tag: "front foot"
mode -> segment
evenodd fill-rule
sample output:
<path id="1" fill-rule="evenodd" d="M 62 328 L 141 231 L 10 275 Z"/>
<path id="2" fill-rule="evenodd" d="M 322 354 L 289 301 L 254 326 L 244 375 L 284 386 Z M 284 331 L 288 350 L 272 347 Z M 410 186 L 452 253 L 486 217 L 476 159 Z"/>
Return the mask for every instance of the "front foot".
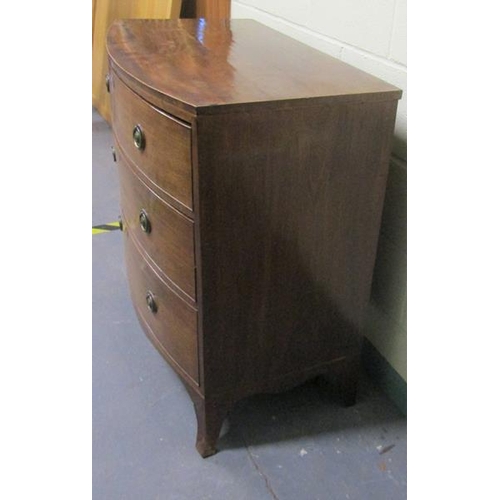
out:
<path id="1" fill-rule="evenodd" d="M 217 450 L 214 443 L 210 444 L 203 440 L 203 439 L 201 440 L 196 442 L 196 448 L 202 458 L 206 458 L 211 456 L 217 453 Z"/>
<path id="2" fill-rule="evenodd" d="M 217 452 L 216 444 L 220 434 L 223 422 L 231 406 L 231 402 L 219 400 L 217 401 L 208 401 L 196 395 L 192 396 L 198 424 L 196 444 L 196 448 L 203 459 L 213 455 Z"/>

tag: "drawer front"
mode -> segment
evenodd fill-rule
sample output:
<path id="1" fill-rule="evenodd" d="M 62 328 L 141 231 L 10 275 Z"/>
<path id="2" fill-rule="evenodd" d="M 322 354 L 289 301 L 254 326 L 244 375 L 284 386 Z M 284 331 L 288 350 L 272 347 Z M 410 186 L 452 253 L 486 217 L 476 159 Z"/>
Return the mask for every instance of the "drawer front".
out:
<path id="1" fill-rule="evenodd" d="M 156 109 L 134 93 L 113 74 L 112 97 L 112 123 L 116 139 L 131 160 L 153 184 L 180 203 L 191 210 L 193 209 L 192 194 L 191 135 L 191 128 Z"/>
<path id="2" fill-rule="evenodd" d="M 196 300 L 194 243 L 194 229 L 192 221 L 171 207 L 147 187 L 134 173 L 131 166 L 125 160 L 122 153 L 118 150 L 122 216 L 127 229 L 149 257 L 159 268 L 162 273 L 193 300 Z"/>
<path id="3" fill-rule="evenodd" d="M 191 377 L 197 384 L 199 383 L 198 368 L 197 321 L 197 311 L 178 296 L 164 283 L 148 264 L 128 233 L 125 231 L 125 256 L 130 289 L 133 302 L 140 319 L 145 328 L 146 333 L 168 361 Z"/>

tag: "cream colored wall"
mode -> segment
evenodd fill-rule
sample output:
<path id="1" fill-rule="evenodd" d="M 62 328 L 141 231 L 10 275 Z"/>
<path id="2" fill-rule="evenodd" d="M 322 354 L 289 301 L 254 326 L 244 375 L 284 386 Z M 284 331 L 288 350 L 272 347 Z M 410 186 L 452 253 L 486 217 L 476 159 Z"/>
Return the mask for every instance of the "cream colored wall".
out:
<path id="1" fill-rule="evenodd" d="M 365 335 L 401 376 L 406 382 L 407 378 L 407 292 L 406 269 L 407 262 L 406 241 L 406 163 L 393 156 L 390 167 L 380 236 L 372 288 L 372 293 L 365 326 Z"/>
<path id="2" fill-rule="evenodd" d="M 403 97 L 399 103 L 395 131 L 392 158 L 370 304 L 367 316 L 365 335 L 405 380 L 407 376 L 406 347 L 406 146 L 407 139 L 406 83 L 406 0 L 233 0 L 231 6 L 232 18 L 252 18 L 324 52 L 340 59 L 403 89 Z"/>

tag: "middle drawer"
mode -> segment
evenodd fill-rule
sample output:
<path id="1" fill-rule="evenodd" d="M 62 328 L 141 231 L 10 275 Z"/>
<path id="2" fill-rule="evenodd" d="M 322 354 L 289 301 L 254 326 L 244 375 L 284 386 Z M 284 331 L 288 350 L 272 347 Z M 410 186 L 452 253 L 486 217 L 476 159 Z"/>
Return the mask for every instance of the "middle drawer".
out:
<path id="1" fill-rule="evenodd" d="M 121 192 L 121 206 L 123 218 L 128 230 L 164 276 L 192 299 L 196 301 L 194 242 L 194 223 L 165 202 L 146 186 L 133 171 L 121 153 L 118 158 Z"/>

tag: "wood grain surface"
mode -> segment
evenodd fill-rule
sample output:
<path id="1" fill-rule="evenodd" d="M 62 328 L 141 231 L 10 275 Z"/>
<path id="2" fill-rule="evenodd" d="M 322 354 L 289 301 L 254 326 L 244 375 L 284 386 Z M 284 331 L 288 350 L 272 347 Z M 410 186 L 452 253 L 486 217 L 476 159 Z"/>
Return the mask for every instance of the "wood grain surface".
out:
<path id="1" fill-rule="evenodd" d="M 171 284 L 179 289 L 178 292 L 186 294 L 192 301 L 196 301 L 195 276 L 194 241 L 194 234 L 193 221 L 178 212 L 151 190 L 139 179 L 126 159 L 124 153 L 117 147 L 121 195 L 121 205 L 123 221 L 127 229 L 138 243 L 164 278 L 170 280 Z M 139 218 L 141 211 L 145 212 L 150 224 L 150 232 L 145 232 L 141 227 Z"/>
<path id="2" fill-rule="evenodd" d="M 131 234 L 125 231 L 125 258 L 132 299 L 138 315 L 145 328 L 147 334 L 155 344 L 162 354 L 177 370 L 197 383 L 199 378 L 197 336 L 197 313 L 196 309 L 180 298 L 153 270 L 148 264 L 135 243 Z M 151 312 L 148 308 L 146 298 L 148 292 L 152 293 L 157 307 L 156 313 Z"/>
<path id="3" fill-rule="evenodd" d="M 196 18 L 214 19 L 225 18 L 229 19 L 231 16 L 231 0 L 196 0 Z"/>
<path id="4" fill-rule="evenodd" d="M 150 105 L 124 85 L 114 73 L 112 77 L 113 113 L 113 130 L 116 141 L 137 168 L 160 190 L 192 211 L 192 175 L 191 152 L 191 127 L 161 112 Z M 145 139 L 145 146 L 143 150 L 137 149 L 134 144 L 133 137 L 133 130 L 136 125 L 140 125 L 143 131 Z"/>
<path id="5" fill-rule="evenodd" d="M 105 82 L 105 75 L 109 72 L 106 47 L 106 36 L 110 25 L 117 19 L 144 18 L 154 18 L 167 19 L 179 17 L 182 0 L 143 0 L 139 2 L 135 0 L 93 0 L 92 47 L 92 104 L 106 121 L 110 122 L 111 117 L 109 96 L 106 89 Z"/>
<path id="6" fill-rule="evenodd" d="M 148 88 L 167 103 L 181 105 L 195 114 L 209 114 L 247 108 L 247 104 L 256 103 L 276 108 L 297 100 L 306 105 L 334 100 L 341 101 L 393 100 L 401 96 L 400 90 L 366 73 L 251 20 L 181 19 L 177 20 L 143 20 L 117 21 L 111 26 L 108 36 L 108 51 L 112 62 L 126 74 L 136 76 L 136 84 Z"/>
<path id="7" fill-rule="evenodd" d="M 379 231 L 397 101 L 361 104 L 355 103 L 316 108 L 260 112 L 242 117 L 238 114 L 199 117 L 197 123 L 199 202 L 200 291 L 203 313 L 204 376 L 206 393 L 232 391 L 236 379 L 241 386 L 261 385 L 263 380 L 272 380 L 331 361 L 339 356 L 343 349 L 356 350 L 369 293 Z"/>

